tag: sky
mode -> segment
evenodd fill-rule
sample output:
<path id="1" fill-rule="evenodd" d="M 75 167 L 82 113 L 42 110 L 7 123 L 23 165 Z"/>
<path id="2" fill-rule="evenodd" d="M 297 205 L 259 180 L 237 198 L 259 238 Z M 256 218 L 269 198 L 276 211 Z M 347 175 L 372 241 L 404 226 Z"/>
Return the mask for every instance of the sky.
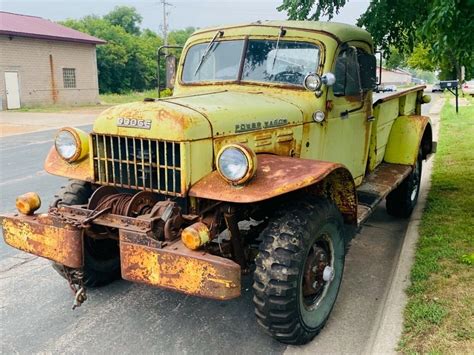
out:
<path id="1" fill-rule="evenodd" d="M 191 27 L 201 28 L 226 24 L 249 22 L 259 20 L 281 20 L 286 19 L 286 13 L 279 12 L 275 9 L 281 4 L 282 0 L 167 0 L 172 6 L 168 7 L 169 30 Z M 0 10 L 5 11 L 36 16 L 56 21 L 72 18 L 77 19 L 87 15 L 93 14 L 101 16 L 109 12 L 116 6 L 124 5 L 129 6 L 134 6 L 143 17 L 142 28 L 148 28 L 157 32 L 162 30 L 163 19 L 162 6 L 159 0 L 140 0 L 136 1 L 130 0 L 0 0 Z M 349 2 L 333 21 L 355 24 L 356 20 L 367 8 L 370 0 L 349 0 Z"/>

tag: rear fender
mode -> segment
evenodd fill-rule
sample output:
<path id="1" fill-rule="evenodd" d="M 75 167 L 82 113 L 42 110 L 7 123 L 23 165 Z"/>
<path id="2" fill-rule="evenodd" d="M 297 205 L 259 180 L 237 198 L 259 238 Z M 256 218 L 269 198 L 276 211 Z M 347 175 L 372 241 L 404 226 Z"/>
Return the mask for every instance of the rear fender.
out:
<path id="1" fill-rule="evenodd" d="M 357 200 L 354 182 L 350 172 L 341 164 L 323 161 L 311 160 L 266 154 L 258 154 L 257 159 L 257 171 L 255 175 L 247 184 L 240 186 L 233 186 L 225 181 L 216 170 L 193 185 L 189 191 L 189 195 L 193 197 L 236 203 L 254 203 L 268 200 L 286 194 L 297 191 L 304 191 L 331 198 L 340 209 L 346 223 L 355 223 L 357 215 Z"/>
<path id="2" fill-rule="evenodd" d="M 423 158 L 427 158 L 429 154 L 434 153 L 434 145 L 432 141 L 432 130 L 429 116 L 411 115 L 409 116 L 401 116 L 396 119 L 391 129 L 384 157 L 385 162 L 396 164 L 412 165 L 416 163 L 420 146 L 421 146 Z"/>

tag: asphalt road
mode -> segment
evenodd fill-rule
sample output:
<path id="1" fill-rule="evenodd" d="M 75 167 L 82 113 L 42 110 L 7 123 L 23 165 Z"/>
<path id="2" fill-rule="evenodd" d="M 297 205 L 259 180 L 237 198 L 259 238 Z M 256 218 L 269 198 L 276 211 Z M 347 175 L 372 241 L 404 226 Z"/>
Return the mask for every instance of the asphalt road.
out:
<path id="1" fill-rule="evenodd" d="M 328 324 L 313 342 L 303 347 L 288 347 L 273 340 L 262 332 L 255 322 L 252 303 L 251 276 L 244 278 L 241 298 L 225 302 L 202 299 L 122 281 L 100 289 L 89 290 L 87 302 L 75 311 L 71 310 L 73 297 L 65 281 L 54 272 L 47 261 L 13 249 L 0 240 L 0 353 L 130 353 L 205 354 L 240 353 L 244 354 L 319 353 L 363 353 L 384 301 L 392 272 L 396 264 L 408 221 L 392 218 L 385 213 L 385 206 L 381 205 L 353 241 L 346 259 L 346 268 L 339 297 Z M 43 160 L 51 146 L 54 130 L 0 138 L 0 212 L 13 211 L 15 196 L 28 191 L 38 191 L 46 205 L 65 179 L 48 175 L 42 169 Z M 425 104 L 424 111 L 430 108 Z"/>

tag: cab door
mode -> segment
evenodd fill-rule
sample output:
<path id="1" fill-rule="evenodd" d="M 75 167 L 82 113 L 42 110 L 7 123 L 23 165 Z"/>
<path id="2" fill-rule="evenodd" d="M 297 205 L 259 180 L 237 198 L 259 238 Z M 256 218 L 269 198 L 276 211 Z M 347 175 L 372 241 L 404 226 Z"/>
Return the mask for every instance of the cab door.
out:
<path id="1" fill-rule="evenodd" d="M 365 175 L 372 123 L 372 90 L 375 84 L 375 57 L 363 48 L 345 45 L 340 49 L 333 70 L 336 77 L 336 84 L 329 90 L 328 98 L 330 109 L 328 117 L 323 156 L 323 160 L 335 161 L 343 164 L 350 170 L 357 186 Z"/>

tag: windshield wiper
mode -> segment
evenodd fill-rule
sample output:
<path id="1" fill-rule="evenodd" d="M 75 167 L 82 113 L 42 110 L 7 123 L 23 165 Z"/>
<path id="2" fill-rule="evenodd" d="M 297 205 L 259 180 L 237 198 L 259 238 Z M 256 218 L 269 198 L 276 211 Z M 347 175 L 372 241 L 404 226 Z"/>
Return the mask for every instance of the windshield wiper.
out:
<path id="1" fill-rule="evenodd" d="M 277 57 L 278 52 L 279 48 L 279 46 L 280 38 L 286 34 L 286 30 L 282 27 L 280 27 L 280 30 L 279 35 L 277 39 L 276 47 L 275 51 L 275 55 L 273 59 L 272 68 L 271 68 L 273 71 Z"/>
<path id="2" fill-rule="evenodd" d="M 211 48 L 218 36 L 221 37 L 223 36 L 224 32 L 220 30 L 218 30 L 212 39 L 209 43 L 205 51 L 201 57 L 197 67 L 195 71 L 194 76 L 198 73 L 202 65 L 210 52 Z"/>

